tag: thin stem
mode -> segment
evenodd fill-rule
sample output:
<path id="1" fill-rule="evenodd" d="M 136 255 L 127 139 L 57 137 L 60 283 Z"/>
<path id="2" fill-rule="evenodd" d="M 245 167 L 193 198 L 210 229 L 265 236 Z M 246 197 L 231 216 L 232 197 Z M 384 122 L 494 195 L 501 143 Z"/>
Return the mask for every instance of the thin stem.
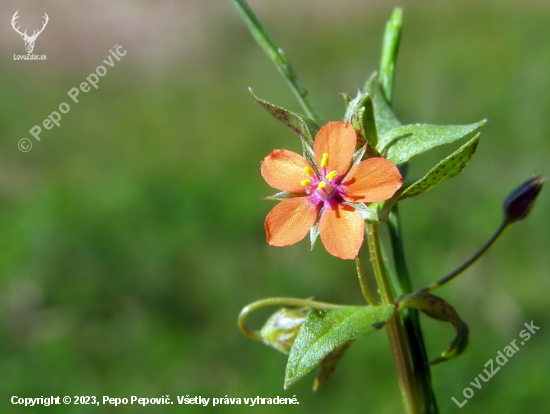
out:
<path id="1" fill-rule="evenodd" d="M 424 292 L 429 292 L 447 283 L 453 279 L 464 271 L 469 267 L 480 257 L 489 249 L 496 240 L 502 233 L 509 223 L 505 220 L 503 220 L 498 229 L 484 246 L 469 259 L 465 262 L 459 267 L 449 274 L 443 278 L 420 290 L 419 293 Z"/>
<path id="2" fill-rule="evenodd" d="M 428 357 L 420 324 L 418 310 L 410 308 L 406 308 L 401 312 L 408 341 L 410 348 L 413 372 L 423 398 L 424 412 L 427 414 L 438 414 L 439 412 L 435 395 L 433 391 L 430 367 L 428 363 Z M 396 204 L 390 213 L 389 217 L 388 226 L 395 270 L 397 274 L 396 278 L 390 279 L 393 283 L 394 290 L 398 296 L 406 295 L 412 292 L 412 285 L 408 269 L 405 258 L 404 249 L 400 228 L 400 222 L 398 212 L 398 207 Z"/>
<path id="3" fill-rule="evenodd" d="M 419 400 L 411 365 L 407 342 L 400 314 L 397 311 L 388 321 L 386 325 L 393 358 L 397 373 L 400 391 L 405 409 L 407 414 L 421 414 L 421 404 Z M 371 261 L 377 283 L 379 288 L 382 304 L 394 304 L 394 299 L 392 294 L 383 260 L 378 229 L 378 225 L 373 223 L 367 223 L 367 238 Z"/>
<path id="4" fill-rule="evenodd" d="M 379 305 L 378 301 L 373 297 L 368 287 L 367 281 L 365 276 L 363 263 L 360 253 L 355 259 L 358 278 L 361 289 L 363 295 L 366 300 L 370 305 L 375 306 Z"/>
<path id="5" fill-rule="evenodd" d="M 254 14 L 245 0 L 231 0 L 231 2 L 246 25 L 249 29 L 253 37 L 275 65 L 279 71 L 286 80 L 299 101 L 307 116 L 320 126 L 326 123 L 323 117 L 309 98 L 308 93 L 302 84 L 286 56 L 285 52 L 280 48 L 276 44 L 265 28 Z"/>
<path id="6" fill-rule="evenodd" d="M 411 356 L 412 367 L 414 374 L 418 395 L 422 397 L 421 404 L 426 414 L 438 414 L 438 410 L 433 389 L 426 351 L 417 310 L 413 309 L 407 309 L 401 312 L 408 346 Z M 384 37 L 380 69 L 380 82 L 387 101 L 391 106 L 393 95 L 396 63 L 402 27 L 402 12 L 401 8 L 396 8 L 386 26 Z M 394 277 L 390 279 L 394 292 L 399 296 L 412 292 L 412 284 L 406 263 L 400 230 L 397 206 L 393 207 L 388 223 L 392 253 L 395 267 L 395 273 L 388 265 L 388 269 Z M 405 165 L 402 169 L 403 175 L 405 170 Z"/>
<path id="7" fill-rule="evenodd" d="M 246 322 L 247 317 L 254 311 L 263 307 L 270 306 L 278 306 L 301 307 L 320 310 L 325 310 L 333 308 L 345 306 L 346 305 L 342 305 L 316 301 L 309 299 L 305 299 L 286 297 L 273 297 L 259 300 L 249 304 L 243 308 L 238 317 L 238 325 L 240 330 L 247 336 L 255 340 L 263 341 L 259 330 L 252 330 L 247 327 Z"/>
<path id="8" fill-rule="evenodd" d="M 402 24 L 402 8 L 395 8 L 389 21 L 387 22 L 384 36 L 382 53 L 380 67 L 380 82 L 387 101 L 391 103 L 393 95 L 393 88 L 397 55 L 399 46 Z"/>

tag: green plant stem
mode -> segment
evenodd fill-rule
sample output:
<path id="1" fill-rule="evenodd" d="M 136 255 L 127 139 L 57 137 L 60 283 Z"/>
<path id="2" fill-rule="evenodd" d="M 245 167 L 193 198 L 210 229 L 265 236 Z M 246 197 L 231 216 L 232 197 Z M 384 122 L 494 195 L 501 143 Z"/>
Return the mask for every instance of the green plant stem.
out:
<path id="1" fill-rule="evenodd" d="M 414 309 L 407 309 L 402 312 L 402 321 L 405 329 L 407 345 L 410 352 L 414 381 L 413 386 L 416 390 L 421 401 L 422 412 L 429 414 L 438 414 L 437 404 L 433 390 L 430 370 L 419 319 L 418 311 Z M 380 67 L 380 80 L 382 89 L 388 103 L 392 103 L 396 63 L 402 27 L 402 12 L 401 8 L 396 8 L 386 26 L 384 37 Z M 390 279 L 394 293 L 399 296 L 412 292 L 412 285 L 405 259 L 399 221 L 397 205 L 391 211 L 388 224 L 392 252 L 395 268 L 395 273 L 388 265 L 388 269 L 395 276 Z"/>
<path id="2" fill-rule="evenodd" d="M 359 282 L 363 296 L 370 305 L 375 306 L 379 305 L 378 301 L 373 297 L 368 287 L 367 281 L 365 276 L 363 263 L 360 252 L 355 260 L 356 264 L 356 268 Z"/>
<path id="3" fill-rule="evenodd" d="M 288 83 L 308 117 L 312 119 L 319 127 L 325 124 L 324 118 L 309 98 L 308 93 L 302 84 L 286 56 L 285 52 L 280 48 L 276 44 L 265 28 L 254 14 L 245 0 L 231 0 L 231 2 L 244 22 L 246 24 L 255 40 L 268 56 Z"/>
<path id="4" fill-rule="evenodd" d="M 407 341 L 400 314 L 397 311 L 388 321 L 386 325 L 393 358 L 396 369 L 400 391 L 406 414 L 421 414 L 421 403 L 419 400 L 414 377 L 412 370 Z M 382 304 L 394 304 L 394 298 L 392 293 L 382 255 L 378 225 L 374 223 L 366 223 L 367 239 L 371 262 L 380 293 L 381 300 Z"/>
<path id="5" fill-rule="evenodd" d="M 273 297 L 271 298 L 265 298 L 251 303 L 244 307 L 241 311 L 238 318 L 238 324 L 239 328 L 244 334 L 252 339 L 261 341 L 263 340 L 258 330 L 252 330 L 247 327 L 246 322 L 247 317 L 254 311 L 263 307 L 272 306 L 279 306 L 300 307 L 321 310 L 325 310 L 344 306 L 346 305 L 342 305 L 316 301 L 309 299 L 304 299 L 288 297 Z"/>
<path id="6" fill-rule="evenodd" d="M 402 317 L 410 349 L 413 373 L 423 401 L 424 413 L 429 414 L 438 414 L 439 412 L 436 399 L 433 390 L 430 368 L 420 323 L 418 310 L 409 308 L 402 311 Z M 392 253 L 396 276 L 392 280 L 394 290 L 397 296 L 402 296 L 412 292 L 412 286 L 408 269 L 405 259 L 404 251 L 400 229 L 400 225 L 397 204 L 390 213 L 388 225 Z"/>
<path id="7" fill-rule="evenodd" d="M 464 271 L 469 267 L 480 257 L 489 249 L 496 240 L 502 233 L 509 223 L 505 220 L 503 220 L 496 232 L 493 235 L 480 250 L 473 255 L 473 256 L 452 272 L 443 278 L 420 290 L 418 293 L 429 292 L 444 285 L 453 279 Z"/>

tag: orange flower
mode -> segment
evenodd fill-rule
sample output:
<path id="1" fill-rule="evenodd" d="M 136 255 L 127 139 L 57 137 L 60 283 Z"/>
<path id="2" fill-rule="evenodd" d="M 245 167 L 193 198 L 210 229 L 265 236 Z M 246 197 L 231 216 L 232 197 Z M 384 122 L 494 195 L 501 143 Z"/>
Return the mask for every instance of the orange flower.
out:
<path id="1" fill-rule="evenodd" d="M 261 167 L 261 175 L 271 187 L 282 191 L 287 198 L 273 208 L 267 216 L 265 222 L 268 243 L 273 246 L 282 246 L 291 245 L 303 239 L 311 228 L 315 229 L 312 239 L 312 244 L 317 232 L 317 225 L 323 245 L 330 254 L 341 259 L 353 259 L 357 256 L 364 238 L 364 220 L 357 208 L 363 203 L 381 202 L 391 198 L 402 185 L 402 177 L 398 169 L 392 162 L 380 157 L 370 158 L 352 165 L 356 143 L 356 135 L 351 123 L 330 122 L 321 128 L 316 136 L 313 149 L 315 165 L 310 164 L 305 158 L 294 152 L 286 150 L 273 150 L 263 161 Z"/>

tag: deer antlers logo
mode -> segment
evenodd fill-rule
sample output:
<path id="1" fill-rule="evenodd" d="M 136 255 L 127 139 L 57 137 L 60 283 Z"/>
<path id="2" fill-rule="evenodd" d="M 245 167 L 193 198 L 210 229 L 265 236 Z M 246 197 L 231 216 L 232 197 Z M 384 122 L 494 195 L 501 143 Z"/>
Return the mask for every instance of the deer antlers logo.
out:
<path id="1" fill-rule="evenodd" d="M 35 43 L 35 41 L 40 33 L 44 30 L 49 20 L 48 16 L 45 12 L 45 22 L 43 23 L 43 27 L 39 30 L 34 30 L 32 36 L 27 36 L 26 29 L 24 33 L 19 31 L 19 26 L 17 27 L 15 26 L 16 20 L 19 16 L 18 17 L 18 12 L 17 10 L 12 19 L 12 26 L 17 33 L 19 33 L 25 42 L 25 47 L 28 53 L 32 53 Z"/>

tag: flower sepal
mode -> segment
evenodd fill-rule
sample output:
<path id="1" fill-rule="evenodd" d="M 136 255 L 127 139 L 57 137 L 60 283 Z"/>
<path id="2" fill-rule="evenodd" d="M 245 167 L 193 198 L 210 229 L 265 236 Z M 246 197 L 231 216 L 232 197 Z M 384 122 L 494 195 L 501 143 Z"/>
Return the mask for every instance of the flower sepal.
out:
<path id="1" fill-rule="evenodd" d="M 350 206 L 354 208 L 360 213 L 362 217 L 365 222 L 378 223 L 383 222 L 379 218 L 377 210 L 372 208 L 364 203 L 358 203 L 344 202 L 342 203 Z M 382 203 L 373 203 L 376 204 L 384 204 Z"/>
<path id="2" fill-rule="evenodd" d="M 261 199 L 266 200 L 271 200 L 280 201 L 285 200 L 290 198 L 299 197 L 303 196 L 303 194 L 299 194 L 291 193 L 286 191 L 282 191 L 271 196 L 264 197 Z"/>
<path id="3" fill-rule="evenodd" d="M 349 103 L 344 120 L 351 123 L 355 130 L 357 135 L 357 141 L 356 148 L 358 149 L 363 146 L 368 147 L 367 156 L 372 157 L 379 156 L 379 153 L 375 150 L 378 140 L 378 136 L 376 126 L 373 102 L 369 94 L 359 92 L 356 98 Z"/>

